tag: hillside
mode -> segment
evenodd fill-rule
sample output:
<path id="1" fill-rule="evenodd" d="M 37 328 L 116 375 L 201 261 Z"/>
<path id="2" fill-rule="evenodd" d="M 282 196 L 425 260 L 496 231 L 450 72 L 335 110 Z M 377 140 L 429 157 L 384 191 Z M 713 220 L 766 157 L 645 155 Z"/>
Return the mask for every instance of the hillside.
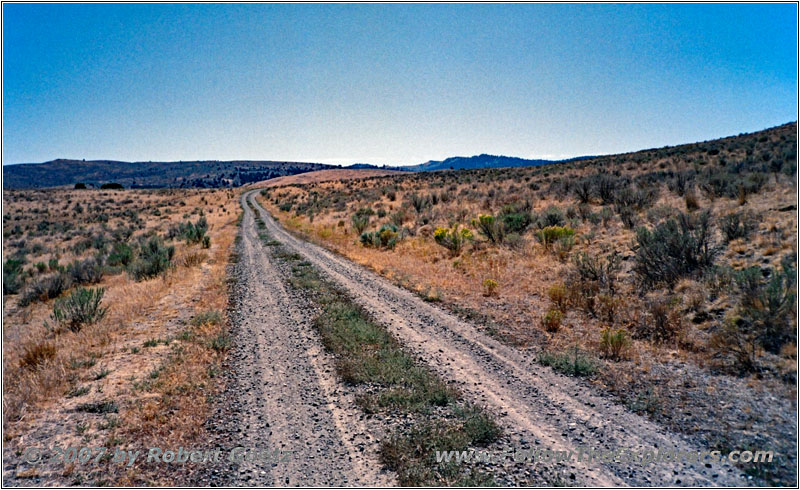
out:
<path id="1" fill-rule="evenodd" d="M 376 168 L 355 168 L 351 167 L 339 169 L 327 169 L 280 177 L 254 183 L 247 186 L 249 188 L 271 187 L 287 185 L 297 185 L 341 180 L 362 179 L 373 177 L 378 177 L 399 174 L 403 173 L 396 170 L 387 170 Z"/>
<path id="2" fill-rule="evenodd" d="M 516 157 L 482 154 L 469 157 L 460 157 L 462 156 L 451 157 L 441 161 L 430 161 L 417 165 L 402 168 L 406 170 L 417 171 L 455 170 L 468 169 L 492 168 L 515 167 L 532 167 L 561 162 L 561 160 L 527 159 Z M 573 160 L 585 159 L 591 157 L 580 157 Z"/>
<path id="3" fill-rule="evenodd" d="M 3 188 L 8 189 L 53 187 L 58 186 L 71 186 L 79 182 L 97 186 L 109 182 L 117 182 L 128 188 L 208 188 L 233 187 L 277 177 L 330 168 L 331 166 L 315 163 L 267 161 L 198 161 L 176 162 L 127 162 L 103 160 L 91 161 L 59 159 L 39 164 L 24 164 L 3 166 Z"/>
<path id="4" fill-rule="evenodd" d="M 531 367 L 538 373 L 547 366 L 576 378 L 631 410 L 691 439 L 693 446 L 716 449 L 769 446 L 786 460 L 757 468 L 739 465 L 761 484 L 793 484 L 796 480 L 796 398 L 797 124 L 792 124 L 716 140 L 533 167 L 410 173 L 370 179 L 270 187 L 262 191 L 262 202 L 283 226 L 375 272 L 426 300 L 478 323 L 477 331 L 506 343 L 540 366 Z"/>

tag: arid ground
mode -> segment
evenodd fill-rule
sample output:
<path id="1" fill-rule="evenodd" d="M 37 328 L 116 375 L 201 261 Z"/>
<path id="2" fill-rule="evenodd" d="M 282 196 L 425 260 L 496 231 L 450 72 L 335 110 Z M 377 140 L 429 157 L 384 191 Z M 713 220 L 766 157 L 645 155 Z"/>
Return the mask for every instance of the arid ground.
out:
<path id="1" fill-rule="evenodd" d="M 757 133 L 695 144 L 537 167 L 430 172 L 324 171 L 272 179 L 248 188 L 205 190 L 14 190 L 3 194 L 3 483 L 12 486 L 55 485 L 573 485 L 700 486 L 797 485 L 797 389 L 796 282 L 797 222 L 796 123 Z M 55 446 L 135 449 L 259 447 L 282 452 L 284 460 L 175 465 L 141 462 L 129 467 L 104 457 L 90 464 L 26 461 L 26 448 Z M 582 450 L 774 451 L 772 463 L 664 461 L 648 465 L 609 461 L 436 461 L 436 450 L 504 452 L 510 450 Z"/>

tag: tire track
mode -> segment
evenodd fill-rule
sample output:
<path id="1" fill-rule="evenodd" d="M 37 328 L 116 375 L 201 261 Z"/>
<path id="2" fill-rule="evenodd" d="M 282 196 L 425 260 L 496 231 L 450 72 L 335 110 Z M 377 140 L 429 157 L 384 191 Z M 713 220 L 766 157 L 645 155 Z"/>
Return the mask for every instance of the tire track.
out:
<path id="1" fill-rule="evenodd" d="M 326 276 L 340 286 L 419 356 L 444 379 L 458 382 L 467 399 L 487 406 L 500 416 L 500 421 L 512 439 L 523 447 L 573 451 L 576 455 L 582 447 L 601 451 L 625 449 L 638 452 L 663 449 L 695 452 L 708 449 L 693 446 L 680 435 L 670 433 L 654 423 L 596 395 L 574 380 L 539 365 L 525 354 L 479 332 L 474 326 L 398 287 L 381 277 L 327 250 L 294 237 L 275 222 L 255 200 L 256 190 L 243 196 L 255 205 L 272 237 L 306 258 Z M 746 483 L 737 468 L 726 462 L 713 464 L 664 462 L 652 465 L 640 465 L 629 463 L 579 462 L 575 459 L 563 464 L 565 470 L 573 472 L 579 484 L 600 486 L 617 485 L 741 485 Z"/>
<path id="2" fill-rule="evenodd" d="M 381 470 L 377 458 L 377 442 L 370 436 L 352 397 L 341 388 L 329 355 L 324 351 L 311 323 L 312 311 L 285 286 L 285 279 L 270 260 L 269 253 L 260 242 L 253 213 L 243 200 L 244 213 L 238 270 L 238 307 L 233 316 L 236 346 L 230 357 L 234 369 L 232 395 L 229 400 L 235 420 L 230 428 L 232 443 L 239 447 L 266 449 L 270 459 L 240 462 L 229 484 L 276 486 L 374 486 L 391 484 L 392 478 Z"/>

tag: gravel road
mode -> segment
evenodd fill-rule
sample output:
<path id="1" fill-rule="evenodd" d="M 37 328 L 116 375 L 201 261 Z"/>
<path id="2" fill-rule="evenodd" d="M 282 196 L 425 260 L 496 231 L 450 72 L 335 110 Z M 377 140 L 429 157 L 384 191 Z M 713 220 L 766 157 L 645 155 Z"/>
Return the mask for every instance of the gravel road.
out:
<path id="1" fill-rule="evenodd" d="M 259 212 L 271 237 L 309 261 L 328 279 L 337 284 L 445 380 L 457 383 L 466 399 L 486 407 L 496 416 L 516 448 L 573 451 L 588 448 L 598 451 L 627 449 L 633 451 L 664 450 L 696 451 L 708 449 L 691 445 L 687 440 L 595 394 L 590 389 L 535 362 L 529 355 L 481 333 L 472 325 L 334 253 L 290 235 L 255 201 L 256 190 L 243 195 Z M 237 343 L 247 345 L 235 354 L 241 385 L 241 409 L 245 416 L 241 437 L 249 443 L 267 442 L 298 451 L 289 464 L 268 468 L 242 467 L 241 479 L 253 483 L 302 485 L 327 484 L 389 483 L 376 470 L 372 441 L 364 440 L 359 448 L 352 441 L 366 432 L 351 401 L 341 397 L 330 361 L 324 354 L 310 324 L 310 318 L 297 309 L 259 241 L 252 211 L 244 204 L 241 289 Z M 664 462 L 650 465 L 577 461 L 561 462 L 578 484 L 603 486 L 612 485 L 747 485 L 739 469 L 727 462 L 713 464 Z"/>
<path id="2" fill-rule="evenodd" d="M 242 226 L 242 239 L 238 246 L 239 261 L 235 268 L 236 282 L 235 291 L 236 303 L 232 317 L 234 346 L 229 356 L 229 384 L 224 396 L 224 409 L 212 421 L 214 433 L 225 435 L 217 442 L 229 449 L 234 447 L 267 449 L 266 453 L 252 453 L 254 460 L 219 468 L 199 478 L 196 483 L 204 485 L 291 486 L 390 486 L 394 481 L 377 460 L 377 444 L 355 402 L 338 381 L 330 355 L 325 352 L 311 323 L 313 312 L 306 300 L 291 289 L 259 239 L 253 212 L 245 204 Z"/>

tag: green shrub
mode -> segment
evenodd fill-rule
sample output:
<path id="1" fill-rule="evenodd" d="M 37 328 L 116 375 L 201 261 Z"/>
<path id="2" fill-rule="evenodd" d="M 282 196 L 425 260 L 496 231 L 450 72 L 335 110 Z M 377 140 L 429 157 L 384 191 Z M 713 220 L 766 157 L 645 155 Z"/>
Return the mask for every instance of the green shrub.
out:
<path id="1" fill-rule="evenodd" d="M 402 226 L 406 219 L 404 210 L 401 209 L 389 215 L 389 219 L 392 224 L 398 227 Z"/>
<path id="2" fill-rule="evenodd" d="M 582 252 L 577 254 L 573 258 L 573 262 L 578 278 L 584 282 L 589 282 L 597 284 L 598 288 L 608 291 L 613 296 L 616 292 L 616 283 L 617 277 L 622 267 L 622 255 L 615 251 L 611 254 L 603 258 L 594 257 Z"/>
<path id="3" fill-rule="evenodd" d="M 540 228 L 551 227 L 561 227 L 566 223 L 563 211 L 558 207 L 554 205 L 551 205 L 540 215 L 537 221 Z"/>
<path id="4" fill-rule="evenodd" d="M 152 236 L 149 241 L 142 245 L 137 258 L 128 268 L 128 272 L 134 280 L 139 281 L 155 277 L 165 272 L 171 267 L 171 263 L 175 250 L 174 246 L 165 246 L 162 239 L 157 236 Z"/>
<path id="5" fill-rule="evenodd" d="M 577 181 L 573 187 L 573 190 L 576 196 L 579 203 L 583 204 L 587 204 L 591 202 L 592 197 L 594 193 L 594 187 L 592 183 L 592 180 L 588 178 L 584 178 Z"/>
<path id="6" fill-rule="evenodd" d="M 566 313 L 568 308 L 568 300 L 567 289 L 564 283 L 557 283 L 548 288 L 547 292 L 552 304 L 560 311 L 563 313 Z"/>
<path id="7" fill-rule="evenodd" d="M 455 225 L 452 229 L 441 228 L 437 228 L 434 233 L 434 238 L 436 243 L 448 249 L 453 257 L 460 254 L 463 248 L 466 243 L 473 240 L 473 236 L 470 230 L 464 228 L 459 230 L 459 225 Z"/>
<path id="8" fill-rule="evenodd" d="M 781 269 L 772 269 L 768 271 L 768 280 L 757 266 L 734 274 L 734 278 L 740 292 L 740 301 L 736 313 L 738 317 L 736 326 L 748 336 L 754 336 L 759 344 L 770 353 L 778 353 L 784 344 L 796 341 L 796 330 L 792 323 L 796 306 L 796 274 L 795 267 L 789 259 L 784 259 Z"/>
<path id="9" fill-rule="evenodd" d="M 208 228 L 208 224 L 205 216 L 201 216 L 195 224 L 188 221 L 179 225 L 178 234 L 189 244 L 194 244 L 204 242 Z"/>
<path id="10" fill-rule="evenodd" d="M 534 233 L 537 239 L 548 251 L 554 243 L 565 238 L 570 238 L 574 236 L 575 232 L 573 228 L 558 226 L 548 226 Z"/>
<path id="11" fill-rule="evenodd" d="M 662 342 L 674 339 L 680 335 L 684 327 L 684 316 L 680 309 L 680 297 L 672 297 L 668 296 L 657 296 L 646 301 L 645 315 L 641 317 L 641 321 L 635 326 L 635 334 L 637 338 L 646 338 L 658 342 Z"/>
<path id="12" fill-rule="evenodd" d="M 604 205 L 613 203 L 618 187 L 620 184 L 619 179 L 607 174 L 597 174 L 592 177 L 596 193 L 596 194 Z"/>
<path id="13" fill-rule="evenodd" d="M 92 289 L 78 288 L 68 296 L 57 301 L 54 307 L 50 318 L 59 326 L 64 327 L 74 332 L 80 331 L 83 326 L 95 323 L 99 321 L 105 316 L 107 309 L 100 307 L 104 293 L 104 288 Z"/>
<path id="14" fill-rule="evenodd" d="M 23 261 L 9 258 L 3 263 L 3 294 L 17 294 L 20 290 L 24 282 L 22 275 L 22 271 Z"/>
<path id="15" fill-rule="evenodd" d="M 46 301 L 50 299 L 54 299 L 58 297 L 71 286 L 71 280 L 70 276 L 64 273 L 57 273 L 42 278 L 30 284 L 23 292 L 19 301 L 19 306 L 26 306 L 37 301 Z"/>
<path id="16" fill-rule="evenodd" d="M 561 324 L 563 317 L 563 313 L 558 309 L 549 309 L 542 319 L 542 324 L 546 331 L 554 333 L 560 331 Z"/>
<path id="17" fill-rule="evenodd" d="M 484 296 L 490 297 L 495 296 L 498 285 L 497 281 L 487 278 L 482 282 L 483 292 Z"/>
<path id="18" fill-rule="evenodd" d="M 565 262 L 568 257 L 570 252 L 575 244 L 575 239 L 573 235 L 565 235 L 558 239 L 553 245 L 553 252 L 556 256 L 561 262 Z"/>
<path id="19" fill-rule="evenodd" d="M 630 340 L 627 331 L 623 329 L 619 329 L 613 332 L 609 326 L 602 330 L 601 339 L 601 349 L 604 355 L 608 358 L 619 360 L 624 352 L 630 344 Z"/>
<path id="20" fill-rule="evenodd" d="M 415 193 L 409 196 L 408 201 L 415 210 L 417 214 L 421 214 L 423 210 L 433 205 L 429 197 L 419 195 Z"/>
<path id="21" fill-rule="evenodd" d="M 506 231 L 504 222 L 491 215 L 479 215 L 472 223 L 476 228 L 480 234 L 487 238 L 491 243 L 499 244 L 503 242 L 506 234 Z"/>
<path id="22" fill-rule="evenodd" d="M 757 229 L 758 225 L 757 221 L 754 216 L 744 212 L 737 212 L 725 216 L 720 219 L 720 228 L 727 242 L 740 238 L 747 239 Z"/>
<path id="23" fill-rule="evenodd" d="M 122 242 L 115 242 L 112 246 L 111 252 L 107 258 L 106 263 L 110 266 L 127 266 L 132 262 L 134 253 L 132 247 L 126 243 Z"/>
<path id="24" fill-rule="evenodd" d="M 504 229 L 506 233 L 523 234 L 532 223 L 533 219 L 530 212 L 531 208 L 530 202 L 527 202 L 508 205 L 504 206 L 502 210 L 497 217 L 503 224 Z"/>
<path id="25" fill-rule="evenodd" d="M 638 228 L 636 239 L 634 272 L 638 277 L 639 284 L 644 288 L 651 288 L 660 284 L 665 284 L 671 287 L 681 278 L 689 275 L 696 271 L 700 271 L 713 265 L 714 259 L 719 250 L 712 242 L 712 233 L 709 211 L 695 215 L 681 214 L 677 220 L 671 219 L 659 224 L 651 231 L 644 227 Z"/>
<path id="26" fill-rule="evenodd" d="M 529 213 L 521 212 L 512 212 L 510 213 L 502 214 L 501 217 L 506 230 L 510 233 L 522 233 L 532 224 L 532 218 Z"/>
<path id="27" fill-rule="evenodd" d="M 372 210 L 368 208 L 357 211 L 351 218 L 351 221 L 353 228 L 360 236 L 369 225 Z"/>
<path id="28" fill-rule="evenodd" d="M 691 212 L 699 209 L 699 201 L 694 191 L 690 189 L 684 194 L 685 203 L 687 210 Z"/>
<path id="29" fill-rule="evenodd" d="M 392 224 L 384 224 L 377 232 L 366 232 L 361 234 L 360 239 L 361 243 L 366 247 L 383 248 L 393 249 L 400 239 L 401 235 L 398 230 L 398 227 Z"/>
<path id="30" fill-rule="evenodd" d="M 102 264 L 92 257 L 84 260 L 75 260 L 67 267 L 67 271 L 70 275 L 72 283 L 81 285 L 86 284 L 96 284 L 102 280 L 104 273 Z"/>
<path id="31" fill-rule="evenodd" d="M 222 333 L 217 336 L 211 340 L 210 345 L 215 351 L 222 352 L 229 350 L 233 343 L 232 339 L 228 334 Z"/>
<path id="32" fill-rule="evenodd" d="M 555 370 L 564 374 L 572 376 L 590 376 L 594 374 L 597 369 L 594 363 L 576 347 L 575 347 L 571 353 L 566 352 L 558 354 L 543 352 L 539 354 L 538 361 L 543 365 L 552 367 Z"/>
<path id="33" fill-rule="evenodd" d="M 209 311 L 202 312 L 193 316 L 190 323 L 195 326 L 200 326 L 204 324 L 212 325 L 216 325 L 220 323 L 222 318 L 220 312 L 215 310 L 211 310 Z"/>

